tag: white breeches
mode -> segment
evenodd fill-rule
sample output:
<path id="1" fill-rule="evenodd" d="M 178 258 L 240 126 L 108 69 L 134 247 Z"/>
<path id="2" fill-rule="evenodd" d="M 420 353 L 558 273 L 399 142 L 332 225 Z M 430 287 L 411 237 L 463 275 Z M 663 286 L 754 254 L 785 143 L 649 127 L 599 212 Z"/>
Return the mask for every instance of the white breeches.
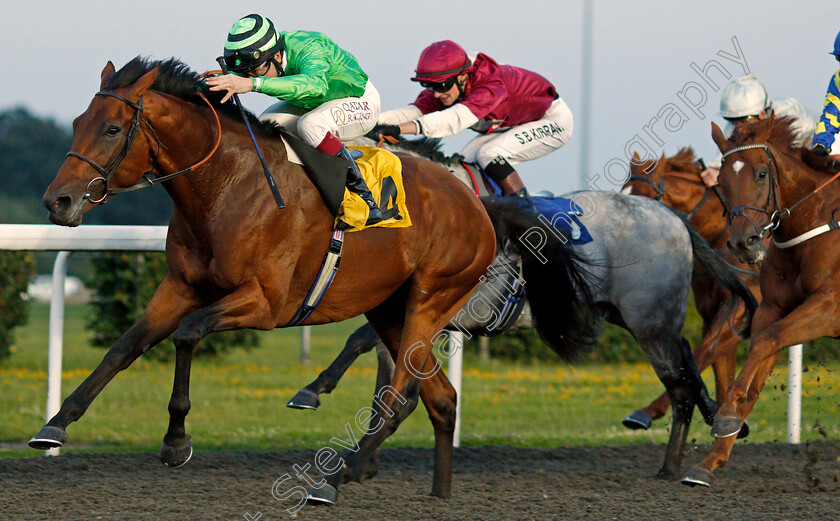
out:
<path id="1" fill-rule="evenodd" d="M 495 132 L 477 137 L 468 143 L 461 152 L 467 162 L 477 162 L 483 169 L 496 157 L 504 157 L 511 166 L 526 161 L 536 159 L 562 147 L 569 141 L 573 132 L 573 116 L 568 105 L 559 97 L 550 106 L 542 119 L 506 129 L 502 132 Z"/>
<path id="2" fill-rule="evenodd" d="M 328 132 L 341 141 L 350 141 L 358 138 L 371 131 L 378 121 L 381 106 L 380 95 L 372 83 L 368 80 L 363 96 L 359 98 L 352 97 L 333 100 L 309 110 L 296 106 L 286 101 L 279 101 L 264 111 L 259 120 L 275 122 L 288 131 L 299 136 L 315 148 L 321 143 Z"/>

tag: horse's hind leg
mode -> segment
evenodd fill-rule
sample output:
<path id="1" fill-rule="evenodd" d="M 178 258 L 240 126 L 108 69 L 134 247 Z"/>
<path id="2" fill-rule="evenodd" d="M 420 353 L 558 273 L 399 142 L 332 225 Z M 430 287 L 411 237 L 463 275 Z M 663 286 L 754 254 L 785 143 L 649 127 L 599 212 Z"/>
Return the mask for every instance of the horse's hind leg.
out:
<path id="1" fill-rule="evenodd" d="M 421 393 L 433 424 L 436 441 L 434 476 L 432 494 L 446 498 L 450 496 L 456 395 L 454 389 L 442 373 L 440 364 L 431 353 L 437 336 L 447 324 L 450 317 L 468 300 L 473 285 L 465 282 L 466 275 L 459 280 L 453 277 L 409 281 L 407 299 L 400 304 L 398 309 L 406 309 L 404 326 L 395 315 L 395 299 L 390 299 L 366 315 L 396 360 L 394 374 L 389 384 L 383 388 L 376 400 L 379 417 L 376 429 L 369 430 L 359 442 L 356 450 L 344 454 L 345 470 L 327 477 L 327 485 L 317 489 L 311 489 L 308 498 L 313 501 L 333 503 L 337 495 L 337 488 L 343 482 L 356 479 L 361 474 L 362 465 L 415 408 Z"/>
<path id="2" fill-rule="evenodd" d="M 743 313 L 743 303 L 736 308 L 723 306 L 710 325 L 704 328 L 705 333 L 692 355 L 700 373 L 710 365 L 714 366 L 718 402 L 722 401 L 728 387 L 734 377 L 736 352 L 739 340 L 729 320 Z M 649 428 L 652 420 L 660 419 L 671 405 L 666 391 L 646 407 L 636 411 L 622 421 L 625 426 L 632 429 Z M 706 423 L 711 425 L 718 408 L 709 396 L 704 387 L 697 405 Z"/>
<path id="3" fill-rule="evenodd" d="M 270 329 L 273 325 L 269 306 L 257 281 L 252 280 L 217 302 L 185 316 L 173 336 L 176 352 L 176 362 L 173 389 L 169 405 L 170 423 L 162 444 L 160 457 L 163 464 L 172 467 L 178 467 L 186 463 L 192 455 L 191 438 L 185 431 L 184 421 L 191 407 L 189 396 L 189 384 L 192 354 L 198 342 L 207 335 L 214 332 L 250 327 L 261 329 Z"/>
<path id="4" fill-rule="evenodd" d="M 366 323 L 351 334 L 346 341 L 345 346 L 336 358 L 325 370 L 321 372 L 315 380 L 300 390 L 296 394 L 285 406 L 297 409 L 317 409 L 320 405 L 319 395 L 331 393 L 335 388 L 345 372 L 349 369 L 359 356 L 375 348 L 384 347 L 378 335 L 370 324 Z"/>
<path id="5" fill-rule="evenodd" d="M 81 417 L 96 397 L 117 373 L 129 367 L 139 356 L 171 334 L 182 317 L 197 306 L 196 302 L 189 297 L 192 293 L 189 288 L 177 283 L 167 276 L 158 288 L 142 316 L 130 329 L 119 338 L 97 367 L 72 394 L 65 399 L 59 411 L 28 444 L 35 449 L 48 449 L 62 446 L 67 439 L 65 430 L 68 425 Z"/>
<path id="6" fill-rule="evenodd" d="M 657 375 L 664 385 L 672 404 L 673 416 L 672 426 L 665 459 L 657 476 L 666 479 L 672 479 L 678 476 L 684 448 L 694 407 L 704 385 L 695 366 L 688 341 L 676 335 L 653 335 L 649 338 L 639 338 L 639 342 L 649 359 Z"/>
<path id="7" fill-rule="evenodd" d="M 385 387 L 389 384 L 393 376 L 395 364 L 388 349 L 381 341 L 377 334 L 377 353 L 378 365 L 376 387 L 374 396 L 381 396 Z M 376 475 L 379 469 L 378 464 L 379 448 L 372 455 L 361 464 L 361 479 L 367 479 Z M 370 419 L 369 431 L 373 431 L 379 423 L 375 416 Z M 374 400 L 372 409 L 376 410 L 378 403 Z"/>

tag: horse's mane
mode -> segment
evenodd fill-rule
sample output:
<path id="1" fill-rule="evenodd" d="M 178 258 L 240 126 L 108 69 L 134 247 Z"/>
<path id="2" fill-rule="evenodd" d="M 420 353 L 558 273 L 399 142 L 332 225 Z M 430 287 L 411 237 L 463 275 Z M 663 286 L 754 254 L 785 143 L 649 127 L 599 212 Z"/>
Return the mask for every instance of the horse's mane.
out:
<path id="1" fill-rule="evenodd" d="M 200 90 L 219 112 L 237 120 L 241 120 L 241 116 L 231 101 L 225 104 L 219 103 L 224 93 L 209 91 L 201 80 L 201 76 L 175 57 L 164 60 L 154 60 L 138 55 L 122 67 L 108 81 L 104 90 L 112 90 L 122 88 L 132 84 L 144 75 L 157 67 L 158 72 L 150 89 L 201 105 L 205 104 L 197 94 Z M 268 127 L 261 124 L 253 114 L 246 110 L 251 123 Z"/>
<path id="2" fill-rule="evenodd" d="M 682 147 L 676 154 L 665 159 L 665 167 L 667 171 L 672 171 L 689 173 L 693 174 L 699 172 L 695 162 L 695 153 L 691 147 Z"/>
<path id="3" fill-rule="evenodd" d="M 403 151 L 407 153 L 426 158 L 436 163 L 443 165 L 449 165 L 455 162 L 461 162 L 464 158 L 459 153 L 452 156 L 445 155 L 441 150 L 442 143 L 439 138 L 429 138 L 424 136 L 416 139 L 401 139 L 395 144 L 389 146 L 389 148 Z"/>
<path id="4" fill-rule="evenodd" d="M 809 167 L 822 173 L 833 174 L 837 172 L 836 161 L 829 157 L 825 157 L 815 154 L 806 146 L 795 146 L 797 136 L 795 128 L 796 119 L 790 116 L 774 117 L 767 143 L 779 150 L 801 160 Z M 730 140 L 737 146 L 755 142 L 756 135 L 765 128 L 767 120 L 761 120 L 743 125 L 734 130 Z"/>

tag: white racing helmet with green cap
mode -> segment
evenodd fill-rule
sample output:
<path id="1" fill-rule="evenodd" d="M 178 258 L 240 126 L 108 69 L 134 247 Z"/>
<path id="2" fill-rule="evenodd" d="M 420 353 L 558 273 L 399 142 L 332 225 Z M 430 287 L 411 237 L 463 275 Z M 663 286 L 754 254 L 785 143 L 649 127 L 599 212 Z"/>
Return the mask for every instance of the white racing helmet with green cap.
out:
<path id="1" fill-rule="evenodd" d="M 754 74 L 748 74 L 729 83 L 723 90 L 720 103 L 720 113 L 722 117 L 729 119 L 736 119 L 751 116 L 758 116 L 762 111 L 770 108 L 771 103 L 765 88 Z"/>
<path id="2" fill-rule="evenodd" d="M 284 40 L 276 30 L 274 24 L 267 18 L 258 14 L 250 14 L 238 20 L 229 31 L 224 50 L 224 61 L 230 71 L 239 73 L 243 73 L 253 69 L 272 59 L 276 53 L 284 50 Z M 278 64 L 278 72 L 283 73 Z"/>

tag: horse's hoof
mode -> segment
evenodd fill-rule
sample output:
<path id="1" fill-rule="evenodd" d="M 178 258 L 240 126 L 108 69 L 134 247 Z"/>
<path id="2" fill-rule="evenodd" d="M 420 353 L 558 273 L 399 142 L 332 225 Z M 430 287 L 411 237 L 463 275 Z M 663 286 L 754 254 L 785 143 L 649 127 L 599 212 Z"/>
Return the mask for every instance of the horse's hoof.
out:
<path id="1" fill-rule="evenodd" d="M 712 473 L 705 469 L 698 467 L 692 467 L 686 475 L 682 478 L 681 483 L 685 485 L 693 487 L 698 486 L 703 486 L 709 488 L 711 487 L 712 477 Z"/>
<path id="2" fill-rule="evenodd" d="M 331 505 L 336 503 L 338 495 L 337 489 L 326 482 L 324 485 L 318 488 L 314 487 L 310 488 L 307 494 L 306 499 L 308 502 L 316 504 L 327 504 Z"/>
<path id="3" fill-rule="evenodd" d="M 715 438 L 724 438 L 733 436 L 739 433 L 741 429 L 741 418 L 737 417 L 716 417 L 711 430 L 711 435 Z"/>
<path id="4" fill-rule="evenodd" d="M 62 447 L 67 440 L 67 436 L 65 430 L 59 427 L 46 425 L 34 437 L 29 440 L 28 444 L 32 449 L 45 450 Z"/>
<path id="5" fill-rule="evenodd" d="M 191 458 L 193 454 L 193 450 L 191 444 L 191 438 L 187 435 L 187 440 L 185 444 L 177 447 L 167 445 L 165 440 L 161 447 L 160 458 L 163 465 L 172 468 L 178 468 L 186 464 Z"/>
<path id="6" fill-rule="evenodd" d="M 317 394 L 306 388 L 302 388 L 286 405 L 287 407 L 296 409 L 315 410 L 320 406 L 320 400 Z"/>
<path id="7" fill-rule="evenodd" d="M 743 439 L 748 437 L 750 433 L 750 429 L 747 421 L 745 420 L 739 432 L 738 433 L 737 439 Z"/>
<path id="8" fill-rule="evenodd" d="M 627 428 L 633 430 L 646 430 L 650 428 L 652 424 L 652 420 L 650 416 L 641 410 L 637 410 L 623 419 L 622 424 Z"/>

